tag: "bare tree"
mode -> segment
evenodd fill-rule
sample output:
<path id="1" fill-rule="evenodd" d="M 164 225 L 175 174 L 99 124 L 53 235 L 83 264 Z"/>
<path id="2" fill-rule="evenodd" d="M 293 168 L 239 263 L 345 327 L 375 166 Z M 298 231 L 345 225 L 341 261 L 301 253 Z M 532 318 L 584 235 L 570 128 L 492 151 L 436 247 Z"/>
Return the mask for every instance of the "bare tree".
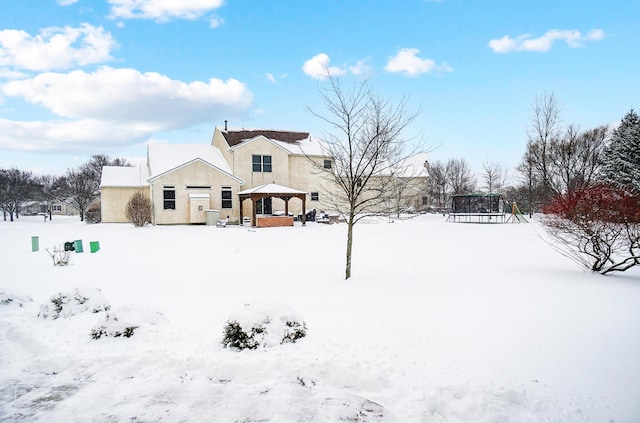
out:
<path id="1" fill-rule="evenodd" d="M 608 134 L 608 129 L 605 125 L 584 131 L 573 125 L 562 127 L 560 119 L 560 106 L 555 96 L 551 94 L 536 98 L 529 131 L 527 149 L 519 166 L 518 170 L 529 189 L 530 212 L 535 207 L 547 204 L 556 196 L 581 189 L 595 183 L 603 160 L 603 154 Z"/>
<path id="2" fill-rule="evenodd" d="M 347 235 L 345 279 L 351 278 L 353 239 L 353 227 L 358 221 L 369 213 L 384 207 L 384 194 L 390 192 L 393 181 L 392 173 L 400 171 L 401 164 L 417 152 L 417 147 L 409 149 L 411 139 L 403 138 L 403 132 L 416 117 L 417 113 L 409 113 L 406 108 L 407 100 L 403 99 L 396 104 L 374 93 L 368 81 L 357 83 L 346 89 L 339 78 L 330 75 L 327 79 L 328 86 L 319 92 L 326 110 L 323 114 L 309 110 L 331 128 L 324 134 L 324 155 L 332 157 L 334 164 L 328 169 L 316 162 L 312 161 L 316 169 L 324 175 L 325 179 L 332 188 L 327 193 L 334 208 L 345 217 L 347 224 Z"/>
<path id="3" fill-rule="evenodd" d="M 595 183 L 603 160 L 603 153 L 606 143 L 608 128 L 604 126 L 582 132 L 575 126 L 569 125 L 561 135 L 550 143 L 548 172 L 550 189 L 557 194 L 577 191 Z"/>
<path id="4" fill-rule="evenodd" d="M 435 201 L 438 208 L 445 207 L 448 199 L 448 191 L 450 184 L 449 175 L 451 169 L 447 166 L 449 162 L 446 164 L 440 161 L 435 161 L 429 166 L 430 182 L 430 190 L 431 196 Z"/>
<path id="5" fill-rule="evenodd" d="M 23 171 L 15 168 L 9 169 L 0 169 L 0 207 L 3 211 L 5 220 L 8 213 L 10 221 L 14 221 L 14 217 L 18 218 L 22 206 L 27 201 L 35 198 L 36 185 L 33 174 L 28 171 Z"/>
<path id="6" fill-rule="evenodd" d="M 34 178 L 37 186 L 37 198 L 44 203 L 46 208 L 45 210 L 49 215 L 50 220 L 52 217 L 52 206 L 55 201 L 61 201 L 65 196 L 61 193 L 64 189 L 61 178 L 51 175 L 41 175 Z"/>
<path id="7" fill-rule="evenodd" d="M 88 172 L 82 170 L 82 169 L 68 169 L 65 175 L 60 178 L 61 189 L 60 194 L 64 200 L 73 205 L 80 212 L 80 220 L 84 222 L 85 213 L 87 209 L 93 201 L 97 199 L 99 195 L 99 186 Z"/>
<path id="8" fill-rule="evenodd" d="M 518 199 L 526 199 L 526 201 L 521 201 L 518 203 L 522 205 L 526 204 L 526 210 L 528 210 L 529 216 L 531 218 L 535 209 L 538 207 L 542 197 L 540 190 L 541 185 L 537 179 L 537 175 L 534 170 L 533 158 L 530 147 L 532 143 L 529 143 L 523 159 L 516 169 L 521 174 L 522 188 L 524 189 L 515 189 L 518 195 Z M 526 191 L 526 195 L 523 195 L 523 191 Z"/>
<path id="9" fill-rule="evenodd" d="M 91 156 L 90 160 L 77 169 L 68 169 L 65 175 L 58 179 L 59 190 L 59 194 L 61 198 L 70 203 L 79 210 L 81 221 L 84 221 L 87 208 L 95 201 L 99 198 L 102 169 L 105 166 L 130 166 L 127 160 L 121 158 L 111 159 L 108 155 L 99 154 Z"/>
<path id="10" fill-rule="evenodd" d="M 482 178 L 485 184 L 484 187 L 488 193 L 496 193 L 501 190 L 505 183 L 506 177 L 506 173 L 503 167 L 499 163 L 495 162 L 487 162 L 483 161 L 482 163 L 483 171 Z"/>
<path id="11" fill-rule="evenodd" d="M 475 176 L 473 174 L 469 165 L 464 158 L 457 158 L 455 159 L 449 159 L 447 163 L 447 167 L 449 170 L 449 178 L 452 194 L 461 194 L 470 193 L 475 190 L 476 182 Z"/>
<path id="12" fill-rule="evenodd" d="M 562 128 L 560 119 L 561 105 L 553 93 L 536 97 L 532 112 L 530 128 L 527 133 L 528 139 L 528 160 L 532 170 L 540 181 L 543 186 L 546 196 L 545 201 L 549 199 L 552 195 L 551 184 L 551 178 L 549 172 L 549 161 L 550 145 L 554 139 L 558 137 Z"/>

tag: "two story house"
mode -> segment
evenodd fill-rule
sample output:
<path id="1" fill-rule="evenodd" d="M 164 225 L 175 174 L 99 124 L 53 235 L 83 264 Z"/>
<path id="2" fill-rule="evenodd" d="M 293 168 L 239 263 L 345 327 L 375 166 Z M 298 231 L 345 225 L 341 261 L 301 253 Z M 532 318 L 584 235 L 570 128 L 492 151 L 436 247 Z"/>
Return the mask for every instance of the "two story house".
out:
<path id="1" fill-rule="evenodd" d="M 122 167 L 104 166 L 101 183 L 102 222 L 128 222 L 125 211 L 127 203 L 135 191 L 140 191 L 149 196 L 153 205 L 153 224 L 180 224 L 205 223 L 207 210 L 218 210 L 221 216 L 229 216 L 229 222 L 240 221 L 240 209 L 238 192 L 265 184 L 275 184 L 295 189 L 309 194 L 307 208 L 314 208 L 318 204 L 325 182 L 312 162 L 324 166 L 331 166 L 331 158 L 326 156 L 320 140 L 305 132 L 233 128 L 228 128 L 225 123 L 225 129 L 216 127 L 210 145 L 190 145 L 152 144 L 148 146 L 146 164 L 136 167 Z M 284 200 L 268 197 L 255 202 L 256 213 L 268 215 L 285 209 Z M 303 205 L 298 201 L 287 205 L 289 213 L 301 214 Z"/>

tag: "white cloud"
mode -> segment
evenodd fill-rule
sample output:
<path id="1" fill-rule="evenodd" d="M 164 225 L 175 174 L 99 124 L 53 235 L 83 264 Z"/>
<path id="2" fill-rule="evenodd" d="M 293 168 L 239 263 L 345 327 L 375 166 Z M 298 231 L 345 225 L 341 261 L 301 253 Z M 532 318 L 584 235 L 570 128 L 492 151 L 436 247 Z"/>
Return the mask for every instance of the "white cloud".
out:
<path id="1" fill-rule="evenodd" d="M 224 24 L 224 19 L 220 17 L 217 15 L 212 15 L 210 18 L 210 27 L 212 28 L 216 28 Z"/>
<path id="2" fill-rule="evenodd" d="M 63 6 L 66 6 L 71 5 L 77 3 L 78 0 L 57 0 L 57 3 Z"/>
<path id="3" fill-rule="evenodd" d="M 7 97 L 19 97 L 30 103 L 44 107 L 62 119 L 49 122 L 24 122 L 0 120 L 0 146 L 7 148 L 48 150 L 58 148 L 68 150 L 78 144 L 78 148 L 84 143 L 86 148 L 108 142 L 134 144 L 143 141 L 157 131 L 183 129 L 199 124 L 232 117 L 240 118 L 249 110 L 254 96 L 243 83 L 234 79 L 185 82 L 174 80 L 157 73 L 142 73 L 132 69 L 118 69 L 104 67 L 90 74 L 80 70 L 69 73 L 44 73 L 29 79 L 12 81 L 0 86 L 0 93 Z"/>
<path id="4" fill-rule="evenodd" d="M 372 75 L 373 71 L 372 67 L 368 64 L 366 59 L 362 59 L 357 61 L 355 65 L 349 66 L 349 72 L 357 76 L 368 77 Z"/>
<path id="5" fill-rule="evenodd" d="M 400 72 L 410 76 L 414 76 L 434 71 L 447 72 L 451 72 L 452 68 L 445 64 L 443 65 L 437 65 L 435 61 L 427 58 L 423 59 L 417 56 L 420 51 L 415 48 L 404 48 L 399 50 L 397 54 L 390 58 L 385 68 L 386 72 Z"/>
<path id="6" fill-rule="evenodd" d="M 224 0 L 121 0 L 107 0 L 111 7 L 111 17 L 116 18 L 127 18 L 154 19 L 158 21 L 166 21 L 172 18 L 187 19 L 191 20 L 199 18 L 209 11 L 222 7 Z"/>
<path id="7" fill-rule="evenodd" d="M 110 148 L 119 145 L 131 145 L 145 141 L 150 136 L 150 131 L 143 127 L 115 125 L 91 119 L 86 119 L 75 121 L 57 121 L 47 122 L 13 121 L 0 118 L 0 148 L 21 151 L 32 151 L 66 153 L 76 151 L 91 151 L 98 147 Z"/>
<path id="8" fill-rule="evenodd" d="M 345 74 L 346 71 L 338 67 L 332 67 L 329 65 L 330 61 L 329 56 L 324 53 L 320 53 L 305 62 L 303 66 L 303 72 L 315 79 L 326 79 L 329 75 L 334 76 L 339 76 Z"/>
<path id="9" fill-rule="evenodd" d="M 605 34 L 603 30 L 599 29 L 594 29 L 589 31 L 585 37 L 585 40 L 590 41 L 597 41 L 601 40 L 605 38 Z"/>
<path id="10" fill-rule="evenodd" d="M 62 70 L 73 67 L 106 62 L 113 59 L 109 53 L 117 46 L 110 33 L 106 32 L 102 27 L 97 27 L 84 23 L 79 28 L 67 27 L 61 28 L 55 27 L 43 29 L 38 35 L 32 36 L 23 30 L 0 30 L 0 67 L 36 71 Z"/>
<path id="11" fill-rule="evenodd" d="M 274 84 L 278 84 L 280 80 L 285 79 L 287 76 L 287 74 L 282 74 L 278 76 L 268 72 L 269 73 L 265 73 L 265 78 L 270 82 Z"/>
<path id="12" fill-rule="evenodd" d="M 549 30 L 543 35 L 537 38 L 531 38 L 531 34 L 524 34 L 512 39 L 508 34 L 499 39 L 493 39 L 487 44 L 495 53 L 508 53 L 516 51 L 525 51 L 546 52 L 551 49 L 555 41 L 564 41 L 571 48 L 576 48 L 584 46 L 584 42 L 602 40 L 605 36 L 605 32 L 599 29 L 594 29 L 584 36 L 578 30 Z"/>

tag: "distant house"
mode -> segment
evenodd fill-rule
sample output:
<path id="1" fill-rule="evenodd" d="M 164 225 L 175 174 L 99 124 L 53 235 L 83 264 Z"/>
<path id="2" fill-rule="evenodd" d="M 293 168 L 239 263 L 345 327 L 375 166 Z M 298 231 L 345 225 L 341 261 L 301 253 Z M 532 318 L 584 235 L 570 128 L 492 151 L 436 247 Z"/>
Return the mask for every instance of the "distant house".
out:
<path id="1" fill-rule="evenodd" d="M 229 222 L 239 222 L 240 216 L 239 192 L 267 184 L 273 184 L 308 193 L 306 200 L 306 209 L 325 209 L 329 207 L 323 200 L 324 193 L 335 190 L 317 169 L 332 167 L 332 158 L 326 155 L 321 141 L 307 132 L 259 129 L 227 128 L 225 123 L 225 129 L 216 127 L 210 144 L 152 144 L 148 146 L 146 164 L 135 167 L 104 166 L 101 181 L 101 205 L 103 222 L 127 222 L 125 207 L 134 192 L 141 191 L 150 198 L 153 208 L 153 224 L 205 224 L 207 210 L 215 210 L 223 217 L 229 216 Z M 287 208 L 289 213 L 296 215 L 302 212 L 303 204 L 299 201 L 291 201 L 285 204 L 285 200 L 274 196 L 261 198 L 255 202 L 255 214 L 260 215 L 280 214 Z M 245 217 L 247 208 L 252 206 L 243 203 Z M 417 186 L 412 179 L 411 187 Z"/>
<path id="2" fill-rule="evenodd" d="M 21 214 L 26 215 L 49 214 L 49 207 L 52 215 L 78 215 L 79 211 L 73 205 L 63 202 L 55 201 L 49 204 L 43 201 L 30 201 L 22 205 Z"/>

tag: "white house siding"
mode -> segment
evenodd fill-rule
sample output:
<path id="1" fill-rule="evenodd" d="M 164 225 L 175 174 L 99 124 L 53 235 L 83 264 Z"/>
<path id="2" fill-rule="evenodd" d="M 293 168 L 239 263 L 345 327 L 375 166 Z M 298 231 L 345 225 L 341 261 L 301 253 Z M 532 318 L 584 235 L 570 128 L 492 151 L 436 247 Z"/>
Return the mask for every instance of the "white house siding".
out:
<path id="1" fill-rule="evenodd" d="M 126 215 L 126 206 L 130 199 L 134 193 L 142 191 L 145 195 L 149 196 L 149 187 L 101 187 L 101 208 L 102 222 L 107 223 L 123 223 L 128 222 Z"/>
<path id="2" fill-rule="evenodd" d="M 173 171 L 151 180 L 152 201 L 154 205 L 154 224 L 191 224 L 191 209 L 190 194 L 209 194 L 210 200 L 207 208 L 220 210 L 221 215 L 239 216 L 239 205 L 236 193 L 240 191 L 240 184 L 238 180 L 213 168 L 202 161 L 196 161 Z M 165 186 L 175 186 L 175 210 L 164 210 L 163 192 Z M 224 185 L 232 188 L 232 208 L 222 208 L 221 190 Z M 209 186 L 212 188 L 186 188 L 189 186 Z M 200 204 L 207 205 L 201 201 Z"/>
<path id="3" fill-rule="evenodd" d="M 265 184 L 272 183 L 285 186 L 290 186 L 288 152 L 270 141 L 264 137 L 261 136 L 251 141 L 241 144 L 233 148 L 233 154 L 231 166 L 233 174 L 244 181 L 243 189 L 251 188 Z M 272 172 L 253 172 L 252 167 L 252 155 L 271 156 L 272 162 Z"/>

